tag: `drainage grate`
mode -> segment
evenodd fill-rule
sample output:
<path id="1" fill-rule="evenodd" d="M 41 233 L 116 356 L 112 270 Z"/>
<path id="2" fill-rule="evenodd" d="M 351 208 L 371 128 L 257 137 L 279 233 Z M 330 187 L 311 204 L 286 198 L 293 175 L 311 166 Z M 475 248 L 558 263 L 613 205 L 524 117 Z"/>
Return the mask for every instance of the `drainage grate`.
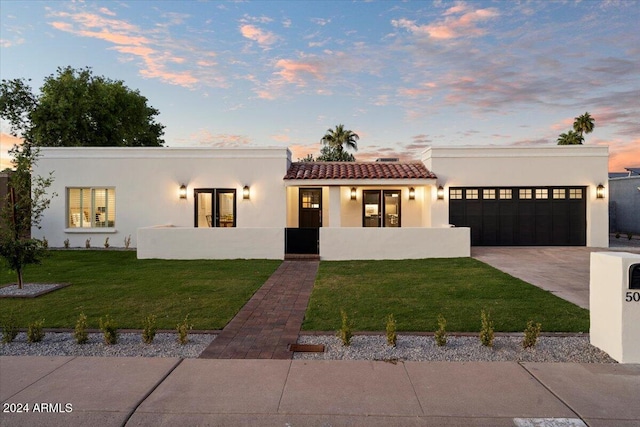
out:
<path id="1" fill-rule="evenodd" d="M 325 351 L 325 346 L 321 344 L 290 344 L 289 347 L 289 351 L 296 352 L 308 352 L 306 353 L 314 352 L 321 353 Z"/>

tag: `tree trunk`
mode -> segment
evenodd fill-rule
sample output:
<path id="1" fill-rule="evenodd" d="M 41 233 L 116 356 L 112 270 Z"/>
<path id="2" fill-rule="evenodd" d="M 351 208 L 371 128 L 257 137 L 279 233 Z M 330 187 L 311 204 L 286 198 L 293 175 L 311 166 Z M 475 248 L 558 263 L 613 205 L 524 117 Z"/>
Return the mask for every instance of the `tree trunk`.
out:
<path id="1" fill-rule="evenodd" d="M 22 268 L 20 268 L 17 270 L 18 284 L 18 289 L 23 289 L 23 279 Z"/>

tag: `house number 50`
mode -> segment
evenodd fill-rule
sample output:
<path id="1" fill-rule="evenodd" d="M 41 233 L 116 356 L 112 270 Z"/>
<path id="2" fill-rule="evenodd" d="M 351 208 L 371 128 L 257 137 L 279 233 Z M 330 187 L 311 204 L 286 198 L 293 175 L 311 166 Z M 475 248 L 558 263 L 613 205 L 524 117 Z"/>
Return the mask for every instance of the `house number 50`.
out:
<path id="1" fill-rule="evenodd" d="M 631 291 L 627 292 L 626 293 L 625 301 L 628 302 L 640 302 L 640 292 L 637 291 L 633 292 L 629 292 Z"/>

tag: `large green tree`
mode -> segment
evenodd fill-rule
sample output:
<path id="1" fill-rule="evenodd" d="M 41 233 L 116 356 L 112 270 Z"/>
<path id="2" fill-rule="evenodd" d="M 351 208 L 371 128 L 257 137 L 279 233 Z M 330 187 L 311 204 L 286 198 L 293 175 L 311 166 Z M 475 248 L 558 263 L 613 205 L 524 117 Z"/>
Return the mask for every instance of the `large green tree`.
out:
<path id="1" fill-rule="evenodd" d="M 582 145 L 583 137 L 578 133 L 571 130 L 567 132 L 560 134 L 557 140 L 557 145 Z"/>
<path id="2" fill-rule="evenodd" d="M 343 124 L 339 124 L 333 129 L 328 129 L 324 136 L 321 139 L 321 143 L 326 146 L 327 146 L 336 152 L 337 157 L 342 157 L 346 149 L 352 149 L 357 152 L 357 142 L 359 139 L 358 135 L 350 130 L 345 129 Z M 341 160 L 345 162 L 349 160 Z"/>
<path id="3" fill-rule="evenodd" d="M 43 213 L 50 203 L 47 190 L 53 181 L 51 173 L 48 177 L 34 176 L 32 170 L 38 158 L 38 149 L 27 142 L 10 150 L 14 168 L 9 177 L 9 193 L 5 204 L 0 213 L 0 257 L 5 261 L 9 268 L 17 273 L 17 283 L 21 290 L 23 286 L 23 271 L 25 266 L 29 264 L 39 264 L 46 253 L 46 248 L 41 240 L 31 238 L 30 231 L 32 227 L 39 228 Z"/>
<path id="4" fill-rule="evenodd" d="M 595 126 L 594 124 L 594 120 L 588 112 L 583 113 L 585 114 L 579 116 L 574 119 L 573 127 L 574 131 L 579 133 L 580 137 L 584 140 L 583 134 L 587 134 L 592 132 Z"/>
<path id="5" fill-rule="evenodd" d="M 36 146 L 161 146 L 165 143 L 162 138 L 164 126 L 155 121 L 159 111 L 147 104 L 147 99 L 136 90 L 131 90 L 121 81 L 112 80 L 102 76 L 94 76 L 90 68 L 76 69 L 66 67 L 57 69 L 56 74 L 46 77 L 38 95 L 33 95 L 26 79 L 2 80 L 0 88 L 0 116 L 11 123 L 11 133 Z"/>

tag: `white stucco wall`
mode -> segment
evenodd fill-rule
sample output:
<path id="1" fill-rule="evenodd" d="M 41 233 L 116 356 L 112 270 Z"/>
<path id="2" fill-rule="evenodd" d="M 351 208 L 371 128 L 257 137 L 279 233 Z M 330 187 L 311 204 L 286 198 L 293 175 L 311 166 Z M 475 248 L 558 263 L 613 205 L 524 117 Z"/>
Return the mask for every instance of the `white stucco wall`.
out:
<path id="1" fill-rule="evenodd" d="M 455 228 L 320 228 L 320 259 L 325 260 L 355 260 L 378 259 L 412 259 L 466 257 L 470 257 L 470 229 L 465 227 Z"/>
<path id="2" fill-rule="evenodd" d="M 236 223 L 238 228 L 257 227 L 285 227 L 286 201 L 283 179 L 290 161 L 290 151 L 283 148 L 235 149 L 185 148 L 43 148 L 35 173 L 43 175 L 53 170 L 54 181 L 51 191 L 59 195 L 51 200 L 51 207 L 45 212 L 41 230 L 32 230 L 34 237 L 46 236 L 51 247 L 61 247 L 67 237 L 72 247 L 83 247 L 86 239 L 91 238 L 91 246 L 102 246 L 106 236 L 113 247 L 124 246 L 124 238 L 130 235 L 132 248 L 137 246 L 137 228 L 159 225 L 171 225 L 181 227 L 194 227 L 194 204 L 193 189 L 198 188 L 230 188 L 236 190 Z M 66 191 L 67 187 L 114 187 L 116 192 L 116 223 L 113 230 L 66 228 Z M 177 197 L 180 184 L 187 185 L 188 195 L 187 200 Z M 242 200 L 242 189 L 247 184 L 251 191 L 250 200 Z"/>
<path id="3" fill-rule="evenodd" d="M 160 259 L 284 259 L 284 228 L 194 228 L 172 227 L 148 227 L 138 229 L 137 237 L 138 245 L 137 257 L 141 259 L 155 258 Z"/>
<path id="4" fill-rule="evenodd" d="M 596 199 L 596 187 L 600 184 L 607 186 L 608 178 L 608 147 L 588 146 L 509 147 L 431 147 L 423 152 L 422 159 L 428 169 L 437 175 L 439 184 L 445 188 L 445 203 L 433 203 L 431 214 L 432 227 L 442 226 L 449 222 L 448 199 L 448 187 L 463 186 L 474 186 L 478 187 L 493 186 L 587 186 L 587 247 L 608 247 L 608 198 L 606 194 L 604 199 Z"/>

